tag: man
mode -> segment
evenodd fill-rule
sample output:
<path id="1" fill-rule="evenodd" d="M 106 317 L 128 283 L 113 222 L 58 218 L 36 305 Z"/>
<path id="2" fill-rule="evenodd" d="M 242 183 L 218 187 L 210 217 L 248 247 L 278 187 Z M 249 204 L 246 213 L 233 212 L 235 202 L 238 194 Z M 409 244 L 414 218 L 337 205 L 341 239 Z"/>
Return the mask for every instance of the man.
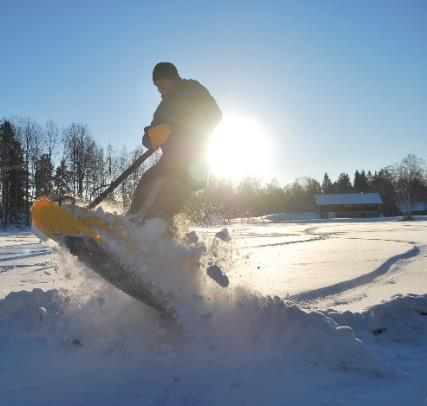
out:
<path id="1" fill-rule="evenodd" d="M 162 99 L 154 114 L 152 124 L 144 129 L 143 145 L 150 149 L 162 148 L 162 155 L 158 163 L 144 173 L 139 182 L 133 197 L 128 213 L 138 222 L 142 222 L 146 219 L 158 217 L 168 221 L 182 208 L 192 191 L 203 188 L 206 184 L 208 169 L 206 158 L 206 149 L 210 134 L 222 119 L 222 114 L 215 100 L 204 86 L 194 80 L 181 79 L 176 67 L 171 62 L 160 62 L 153 69 L 153 82 L 161 95 Z"/>

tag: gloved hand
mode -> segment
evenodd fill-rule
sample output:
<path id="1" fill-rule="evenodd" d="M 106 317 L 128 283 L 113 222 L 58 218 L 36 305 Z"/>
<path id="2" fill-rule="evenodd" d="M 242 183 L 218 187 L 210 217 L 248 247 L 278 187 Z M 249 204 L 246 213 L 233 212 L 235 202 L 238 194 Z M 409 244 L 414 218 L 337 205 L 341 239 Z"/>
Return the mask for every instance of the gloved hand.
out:
<path id="1" fill-rule="evenodd" d="M 148 149 L 150 149 L 152 148 L 150 140 L 150 137 L 148 131 L 151 127 L 150 126 L 146 126 L 144 129 L 144 133 L 142 139 L 142 145 Z"/>
<path id="2" fill-rule="evenodd" d="M 159 124 L 159 125 L 152 127 L 150 127 L 147 131 L 147 132 L 149 136 L 150 143 L 153 148 L 158 148 L 164 144 L 168 139 L 171 133 L 171 127 L 167 124 Z"/>

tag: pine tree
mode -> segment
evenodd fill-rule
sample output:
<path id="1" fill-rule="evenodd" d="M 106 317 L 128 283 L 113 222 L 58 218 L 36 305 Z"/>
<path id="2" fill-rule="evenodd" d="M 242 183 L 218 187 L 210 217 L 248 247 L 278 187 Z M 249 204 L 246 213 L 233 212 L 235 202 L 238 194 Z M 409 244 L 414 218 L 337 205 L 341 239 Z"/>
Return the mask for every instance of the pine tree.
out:
<path id="1" fill-rule="evenodd" d="M 354 176 L 353 189 L 354 191 L 360 193 L 365 193 L 369 192 L 370 188 L 369 189 L 368 179 L 363 169 L 360 173 L 357 169 Z"/>
<path id="2" fill-rule="evenodd" d="M 368 193 L 370 190 L 370 186 L 368 177 L 363 169 L 362 172 L 360 174 L 360 184 L 359 189 L 360 187 L 360 192 L 364 193 Z"/>
<path id="3" fill-rule="evenodd" d="M 54 168 L 49 154 L 44 154 L 36 161 L 35 182 L 35 192 L 36 198 L 42 196 L 48 196 L 52 193 L 53 187 L 53 172 Z"/>
<path id="4" fill-rule="evenodd" d="M 326 194 L 331 193 L 335 192 L 334 191 L 333 185 L 329 177 L 328 173 L 325 173 L 324 176 L 321 188 L 322 189 L 322 193 Z"/>
<path id="5" fill-rule="evenodd" d="M 349 193 L 352 191 L 352 187 L 350 179 L 348 174 L 344 173 L 341 173 L 338 178 L 335 184 L 335 187 L 336 193 Z"/>
<path id="6" fill-rule="evenodd" d="M 358 170 L 356 170 L 354 175 L 353 186 L 353 190 L 356 192 L 360 192 L 360 175 Z"/>
<path id="7" fill-rule="evenodd" d="M 2 195 L 1 204 L 2 219 L 3 227 L 5 228 L 13 224 L 18 225 L 20 217 L 25 214 L 25 178 L 26 174 L 22 146 L 20 142 L 16 139 L 14 130 L 10 122 L 5 120 L 0 127 L 0 166 L 1 188 Z"/>
<path id="8" fill-rule="evenodd" d="M 25 193 L 26 175 L 23 150 L 21 144 L 18 140 L 14 139 L 11 147 L 10 156 L 11 163 L 10 180 L 10 194 L 11 198 L 10 215 L 12 224 L 16 225 L 20 225 L 20 219 L 23 218 L 26 213 L 26 204 Z"/>
<path id="9" fill-rule="evenodd" d="M 392 216 L 397 215 L 399 211 L 396 205 L 397 198 L 397 194 L 395 188 L 393 180 L 393 174 L 391 168 L 384 168 L 374 175 L 371 186 L 373 191 L 380 193 L 383 203 L 384 215 L 388 216 Z"/>
<path id="10" fill-rule="evenodd" d="M 56 169 L 55 174 L 53 178 L 54 188 L 54 193 L 60 197 L 70 194 L 72 191 L 72 173 L 68 170 L 67 165 L 65 159 L 62 159 L 59 166 Z"/>

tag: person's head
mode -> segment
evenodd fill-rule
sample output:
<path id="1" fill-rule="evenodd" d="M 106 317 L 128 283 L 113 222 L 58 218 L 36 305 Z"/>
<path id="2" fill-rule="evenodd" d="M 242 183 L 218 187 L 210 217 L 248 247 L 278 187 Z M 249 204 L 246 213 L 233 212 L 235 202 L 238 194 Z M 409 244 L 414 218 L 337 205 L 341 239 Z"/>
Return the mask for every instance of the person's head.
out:
<path id="1" fill-rule="evenodd" d="M 180 77 L 177 69 L 172 63 L 168 62 L 160 62 L 154 67 L 153 72 L 153 82 L 162 96 L 166 96 L 167 94 L 174 84 Z"/>

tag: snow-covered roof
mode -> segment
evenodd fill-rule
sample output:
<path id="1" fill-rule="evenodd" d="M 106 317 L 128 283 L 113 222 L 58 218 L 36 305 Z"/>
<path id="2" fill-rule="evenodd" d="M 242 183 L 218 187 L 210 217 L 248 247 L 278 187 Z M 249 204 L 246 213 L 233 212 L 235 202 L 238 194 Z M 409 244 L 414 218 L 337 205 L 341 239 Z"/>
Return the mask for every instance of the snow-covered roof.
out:
<path id="1" fill-rule="evenodd" d="M 325 205 L 350 205 L 373 204 L 382 204 L 382 200 L 379 193 L 348 193 L 346 194 L 316 194 L 315 199 L 316 205 L 320 206 Z"/>

